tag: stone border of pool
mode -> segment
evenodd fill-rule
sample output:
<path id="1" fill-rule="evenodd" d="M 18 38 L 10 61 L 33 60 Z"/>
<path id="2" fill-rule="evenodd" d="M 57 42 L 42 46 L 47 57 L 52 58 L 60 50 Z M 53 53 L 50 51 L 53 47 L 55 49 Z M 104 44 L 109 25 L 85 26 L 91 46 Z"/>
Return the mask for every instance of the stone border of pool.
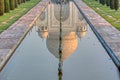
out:
<path id="1" fill-rule="evenodd" d="M 5 65 L 15 50 L 19 45 L 29 31 L 32 27 L 34 24 L 34 23 L 36 20 L 41 14 L 49 3 L 51 1 L 47 0 L 46 1 L 44 0 L 43 0 L 40 2 L 27 13 L 18 20 L 6 30 L 0 34 L 0 72 Z"/>
<path id="2" fill-rule="evenodd" d="M 115 28 L 109 23 L 98 14 L 84 3 L 82 0 L 74 0 L 75 3 L 80 10 L 81 12 L 82 10 L 82 12 L 88 20 L 86 21 L 90 22 L 91 26 L 95 29 L 92 30 L 95 32 L 97 31 L 97 33 L 95 33 L 99 39 L 103 40 L 99 42 L 103 43 L 101 44 L 107 48 L 105 49 L 109 52 L 110 58 L 111 56 L 113 60 L 119 69 L 120 69 L 120 60 L 119 62 L 120 58 L 120 31 L 119 31 Z M 103 38 L 104 40 L 101 39 Z M 115 56 L 114 54 L 115 52 Z"/>

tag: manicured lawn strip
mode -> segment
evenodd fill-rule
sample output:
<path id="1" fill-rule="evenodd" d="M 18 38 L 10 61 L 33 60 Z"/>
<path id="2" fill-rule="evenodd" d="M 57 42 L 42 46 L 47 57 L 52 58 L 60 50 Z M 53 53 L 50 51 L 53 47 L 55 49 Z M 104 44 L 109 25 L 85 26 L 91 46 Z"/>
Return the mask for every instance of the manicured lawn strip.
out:
<path id="1" fill-rule="evenodd" d="M 120 7 L 116 12 L 115 10 L 111 10 L 109 7 L 101 5 L 98 1 L 92 0 L 83 0 L 84 2 L 94 10 L 105 19 L 115 27 L 119 30 L 120 30 Z"/>
<path id="2" fill-rule="evenodd" d="M 32 8 L 41 1 L 39 0 L 31 0 L 25 3 L 23 3 L 19 6 L 17 6 L 19 7 L 14 10 L 11 10 L 10 13 L 6 13 L 2 16 L 0 16 L 0 33 L 6 29 L 11 25 L 22 16 L 25 14 Z"/>

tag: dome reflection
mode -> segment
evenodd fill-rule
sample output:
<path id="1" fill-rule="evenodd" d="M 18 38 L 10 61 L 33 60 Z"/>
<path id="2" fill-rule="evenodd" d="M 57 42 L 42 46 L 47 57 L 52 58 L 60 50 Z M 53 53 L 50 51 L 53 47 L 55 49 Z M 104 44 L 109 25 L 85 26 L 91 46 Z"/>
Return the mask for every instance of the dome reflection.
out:
<path id="1" fill-rule="evenodd" d="M 62 38 L 62 55 L 61 60 L 63 61 L 69 57 L 70 57 L 71 54 L 72 56 L 72 52 L 73 54 L 76 49 L 78 45 L 78 40 L 76 36 L 76 33 L 75 32 L 71 32 L 69 33 L 63 33 Z M 59 34 L 57 32 L 53 33 L 55 32 L 51 32 L 49 35 L 49 38 L 47 38 L 47 42 L 46 42 L 48 50 L 57 58 L 59 58 Z"/>

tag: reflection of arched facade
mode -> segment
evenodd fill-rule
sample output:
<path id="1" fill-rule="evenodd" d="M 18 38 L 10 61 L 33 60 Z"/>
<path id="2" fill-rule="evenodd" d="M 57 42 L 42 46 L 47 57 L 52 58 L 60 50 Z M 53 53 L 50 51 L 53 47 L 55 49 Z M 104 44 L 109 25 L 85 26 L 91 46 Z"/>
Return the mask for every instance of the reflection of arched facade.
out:
<path id="1" fill-rule="evenodd" d="M 62 6 L 62 10 L 61 8 L 62 12 L 61 10 L 62 19 L 61 17 L 62 21 L 62 22 L 68 19 L 70 14 L 70 10 L 69 5 L 70 7 L 69 3 L 64 4 Z M 60 16 L 57 15 L 60 15 L 60 5 L 56 4 L 54 4 L 54 15 L 57 20 L 60 21 Z"/>
<path id="2" fill-rule="evenodd" d="M 65 10 L 66 8 L 68 12 L 67 14 L 63 14 L 62 19 L 62 45 L 61 43 L 62 47 L 62 55 L 60 60 L 63 61 L 69 57 L 71 55 L 72 55 L 77 48 L 78 44 L 78 37 L 81 38 L 83 38 L 85 35 L 87 30 L 86 26 L 88 25 L 85 24 L 86 22 L 80 14 L 76 6 L 71 2 L 70 2 L 66 4 L 65 3 L 66 7 Z M 60 56 L 59 51 L 60 39 L 59 41 L 60 31 L 60 20 L 56 18 L 60 18 L 59 9 L 58 9 L 61 6 L 58 4 L 59 5 L 55 4 L 51 3 L 50 6 L 49 4 L 45 11 L 36 22 L 36 26 L 38 27 L 38 30 L 37 30 L 40 37 L 44 39 L 45 37 L 46 39 L 46 44 L 49 51 L 57 58 L 61 57 Z M 57 9 L 56 6 L 57 5 L 58 8 Z M 48 36 L 49 34 L 49 38 Z"/>
<path id="3" fill-rule="evenodd" d="M 63 18 L 62 24 L 62 28 L 65 29 L 72 28 L 72 30 L 76 30 L 76 27 L 82 27 L 80 26 L 84 24 L 85 23 L 86 23 L 82 16 L 79 12 L 77 8 L 74 4 L 73 2 L 70 2 L 64 5 L 61 5 L 66 7 L 62 9 L 64 10 L 63 13 L 62 20 Z M 39 19 L 38 17 L 37 26 L 47 26 L 49 31 L 49 29 L 56 28 L 53 30 L 57 29 L 55 30 L 59 30 L 59 26 L 60 28 L 59 24 L 60 24 L 59 20 L 60 16 L 59 12 L 60 8 L 59 10 L 60 5 L 58 4 L 51 3 L 42 14 L 40 17 Z"/>

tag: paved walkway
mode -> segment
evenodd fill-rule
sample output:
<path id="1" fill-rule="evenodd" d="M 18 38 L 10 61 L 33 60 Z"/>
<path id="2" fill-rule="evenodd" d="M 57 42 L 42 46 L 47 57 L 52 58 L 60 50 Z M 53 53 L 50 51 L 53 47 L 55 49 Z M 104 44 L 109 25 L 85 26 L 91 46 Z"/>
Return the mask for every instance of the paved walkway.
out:
<path id="1" fill-rule="evenodd" d="M 32 9 L 26 14 L 17 21 L 15 23 L 2 33 L 0 35 L 0 71 L 4 65 L 10 57 L 14 51 L 23 39 L 33 25 L 35 21 L 40 15 L 45 8 L 49 2 L 44 0 L 42 1 Z"/>
<path id="2" fill-rule="evenodd" d="M 84 3 L 82 0 L 73 0 L 77 3 L 78 7 L 80 7 L 83 12 L 94 26 L 95 28 L 98 32 L 103 38 L 113 51 L 120 61 L 120 31 L 119 31 L 116 29 L 109 23 L 98 14 Z"/>

